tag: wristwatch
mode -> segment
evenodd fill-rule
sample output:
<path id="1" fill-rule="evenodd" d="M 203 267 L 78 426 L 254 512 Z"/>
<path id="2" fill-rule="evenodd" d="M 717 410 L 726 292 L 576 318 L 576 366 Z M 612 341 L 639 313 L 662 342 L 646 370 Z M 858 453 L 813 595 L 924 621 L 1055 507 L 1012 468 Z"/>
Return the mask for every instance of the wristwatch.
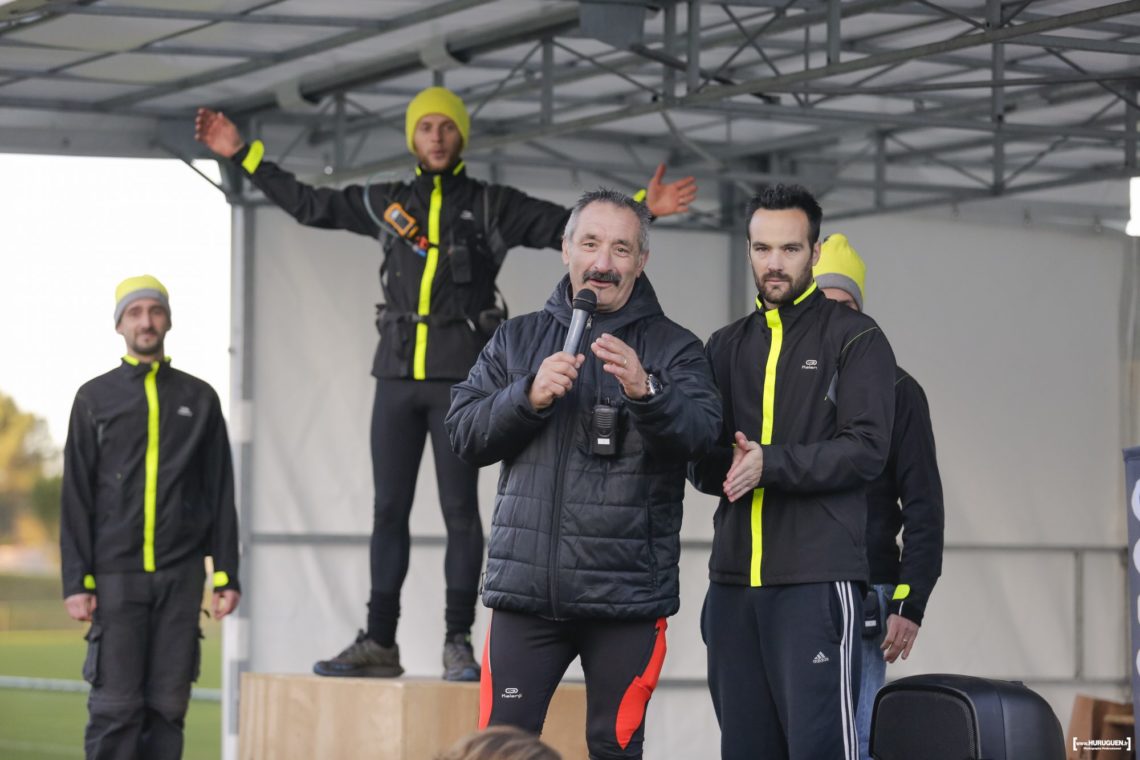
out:
<path id="1" fill-rule="evenodd" d="M 652 374 L 646 374 L 646 398 L 651 398 L 659 394 L 663 389 L 661 382 Z"/>

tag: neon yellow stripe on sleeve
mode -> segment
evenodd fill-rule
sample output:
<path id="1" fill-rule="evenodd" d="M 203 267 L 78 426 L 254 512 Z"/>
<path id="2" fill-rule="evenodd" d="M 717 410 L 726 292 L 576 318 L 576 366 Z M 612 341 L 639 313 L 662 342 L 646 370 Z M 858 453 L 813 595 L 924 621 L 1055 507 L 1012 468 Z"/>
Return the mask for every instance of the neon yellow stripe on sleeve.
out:
<path id="1" fill-rule="evenodd" d="M 254 140 L 241 164 L 244 170 L 249 174 L 253 174 L 259 166 L 263 159 L 265 151 L 262 141 L 258 140 Z"/>

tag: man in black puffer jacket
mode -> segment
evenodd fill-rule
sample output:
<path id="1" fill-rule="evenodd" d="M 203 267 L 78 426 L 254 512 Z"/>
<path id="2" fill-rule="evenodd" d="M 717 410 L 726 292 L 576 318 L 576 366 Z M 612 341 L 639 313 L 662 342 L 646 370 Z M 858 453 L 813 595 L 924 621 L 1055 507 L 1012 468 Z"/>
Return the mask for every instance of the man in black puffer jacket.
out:
<path id="1" fill-rule="evenodd" d="M 679 535 L 687 460 L 699 457 L 715 442 L 721 422 L 720 402 L 700 342 L 694 335 L 665 317 L 646 276 L 648 210 L 624 195 L 604 190 L 585 194 L 572 211 L 563 240 L 563 259 L 569 270 L 541 311 L 507 321 L 493 336 L 465 381 L 455 386 L 446 422 L 454 450 L 465 460 L 479 467 L 502 461 L 483 592 L 484 602 L 494 610 L 483 657 L 480 725 L 509 724 L 540 733 L 551 696 L 573 658 L 580 656 L 588 688 L 587 741 L 591 758 L 641 758 L 645 712 L 665 655 L 665 618 L 679 610 Z M 597 293 L 598 309 L 585 328 L 590 350 L 576 355 L 561 350 L 571 318 L 571 298 L 587 287 Z M 612 413 L 616 417 L 615 435 L 598 435 L 599 422 Z"/>

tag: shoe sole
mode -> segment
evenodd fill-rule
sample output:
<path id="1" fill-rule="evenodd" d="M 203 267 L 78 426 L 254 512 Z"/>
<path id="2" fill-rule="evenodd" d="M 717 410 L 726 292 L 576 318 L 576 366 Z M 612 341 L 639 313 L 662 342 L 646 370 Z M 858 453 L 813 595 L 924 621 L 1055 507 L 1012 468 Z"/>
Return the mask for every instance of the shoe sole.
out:
<path id="1" fill-rule="evenodd" d="M 386 678 L 395 678 L 401 676 L 404 672 L 403 668 L 377 667 L 361 667 L 350 670 L 324 669 L 318 664 L 313 666 L 313 672 L 317 675 L 327 677 Z"/>
<path id="2" fill-rule="evenodd" d="M 467 668 L 457 673 L 445 671 L 442 676 L 443 680 L 453 682 L 478 682 L 480 679 L 480 671 Z"/>

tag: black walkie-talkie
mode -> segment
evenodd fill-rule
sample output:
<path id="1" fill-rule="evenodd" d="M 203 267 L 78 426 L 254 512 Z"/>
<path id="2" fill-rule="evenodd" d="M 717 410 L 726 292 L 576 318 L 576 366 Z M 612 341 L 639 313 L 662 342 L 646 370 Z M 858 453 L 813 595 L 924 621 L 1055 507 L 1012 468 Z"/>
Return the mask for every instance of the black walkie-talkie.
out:
<path id="1" fill-rule="evenodd" d="M 591 453 L 598 456 L 613 456 L 617 449 L 617 433 L 616 424 L 618 408 L 609 404 L 599 403 L 594 407 L 591 428 Z"/>

